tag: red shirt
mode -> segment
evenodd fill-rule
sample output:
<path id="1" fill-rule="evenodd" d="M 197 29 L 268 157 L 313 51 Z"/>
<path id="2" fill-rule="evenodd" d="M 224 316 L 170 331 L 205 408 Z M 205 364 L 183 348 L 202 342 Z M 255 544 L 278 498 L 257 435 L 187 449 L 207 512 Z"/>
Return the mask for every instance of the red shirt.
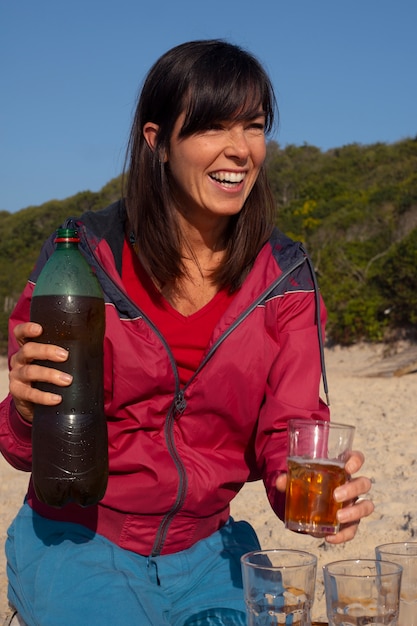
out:
<path id="1" fill-rule="evenodd" d="M 144 312 L 158 328 L 166 340 L 171 349 L 178 367 L 181 384 L 185 384 L 198 367 L 216 324 L 228 306 L 235 294 L 230 295 L 226 289 L 220 291 L 204 306 L 193 314 L 186 316 L 177 311 L 160 293 L 144 269 L 132 247 L 125 238 L 123 251 L 122 266 L 122 280 L 130 297 Z"/>

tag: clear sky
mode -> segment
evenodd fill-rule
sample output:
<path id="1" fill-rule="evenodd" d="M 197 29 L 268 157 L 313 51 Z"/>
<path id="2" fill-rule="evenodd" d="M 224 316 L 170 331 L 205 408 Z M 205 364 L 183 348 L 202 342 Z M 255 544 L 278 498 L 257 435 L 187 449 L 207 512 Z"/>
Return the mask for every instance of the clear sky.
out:
<path id="1" fill-rule="evenodd" d="M 264 65 L 272 78 L 280 109 L 280 125 L 274 138 L 280 145 L 309 143 L 324 150 L 352 143 L 369 144 L 377 142 L 391 143 L 417 134 L 417 0 L 121 0 L 0 0 L 0 210 L 14 211 L 56 198 L 62 199 L 84 190 L 98 191 L 108 181 L 121 173 L 136 97 L 145 74 L 153 62 L 168 49 L 184 41 L 203 38 L 223 38 L 249 49 Z"/>

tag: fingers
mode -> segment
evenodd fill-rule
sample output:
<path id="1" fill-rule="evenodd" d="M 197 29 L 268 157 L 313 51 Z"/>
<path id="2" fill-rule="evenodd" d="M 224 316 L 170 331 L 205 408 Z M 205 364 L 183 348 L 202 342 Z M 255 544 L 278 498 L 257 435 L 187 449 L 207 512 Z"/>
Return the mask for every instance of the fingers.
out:
<path id="1" fill-rule="evenodd" d="M 32 322 L 25 323 L 19 324 L 14 328 L 14 334 L 20 346 L 26 342 L 27 338 L 35 338 L 41 335 L 43 331 L 42 326 L 36 323 Z"/>
<path id="2" fill-rule="evenodd" d="M 11 368 L 21 367 L 35 360 L 38 361 L 50 361 L 59 363 L 67 360 L 68 356 L 68 351 L 60 347 L 55 345 L 39 343 L 25 340 L 27 341 L 22 344 L 21 348 L 11 357 Z"/>
<path id="3" fill-rule="evenodd" d="M 363 499 L 359 499 L 353 504 L 339 510 L 337 515 L 338 519 L 341 524 L 348 524 L 355 523 L 359 522 L 362 518 L 371 515 L 374 510 L 374 504 L 370 499 L 364 498 Z"/>
<path id="4" fill-rule="evenodd" d="M 352 475 L 359 471 L 364 464 L 365 458 L 362 452 L 358 451 L 352 451 L 345 465 L 345 469 L 348 474 Z"/>
<path id="5" fill-rule="evenodd" d="M 34 404 L 40 404 L 51 406 L 59 404 L 63 398 L 57 393 L 45 392 L 35 388 L 33 384 L 39 382 L 47 383 L 59 387 L 68 386 L 72 381 L 72 376 L 52 367 L 46 367 L 35 362 L 38 361 L 47 361 L 58 364 L 66 361 L 68 357 L 68 351 L 58 346 L 30 341 L 42 335 L 42 327 L 38 324 L 29 322 L 16 326 L 14 333 L 21 348 L 11 357 L 11 369 L 9 375 L 9 388 L 17 409 L 24 419 L 32 421 Z"/>
<path id="6" fill-rule="evenodd" d="M 359 522 L 353 524 L 342 527 L 338 533 L 334 535 L 330 535 L 325 537 L 325 541 L 330 544 L 339 544 L 344 543 L 351 540 L 355 537 L 359 524 Z"/>
<path id="7" fill-rule="evenodd" d="M 369 492 L 371 488 L 371 482 L 369 478 L 363 476 L 359 476 L 352 479 L 340 486 L 335 489 L 334 493 L 334 497 L 337 502 L 342 502 L 347 503 L 347 502 L 356 500 L 360 496 L 365 494 Z"/>
<path id="8" fill-rule="evenodd" d="M 53 406 L 58 404 L 62 401 L 62 397 L 60 395 L 47 392 L 43 392 L 25 384 L 16 381 L 10 383 L 10 392 L 13 397 L 16 408 L 20 415 L 27 421 L 32 422 L 33 419 L 34 405 L 37 404 L 49 406 Z"/>
<path id="9" fill-rule="evenodd" d="M 31 393 L 31 390 L 36 391 L 31 385 L 36 382 L 43 382 L 58 386 L 68 386 L 72 381 L 72 376 L 59 370 L 34 363 L 33 361 L 49 361 L 58 363 L 66 361 L 68 357 L 68 352 L 56 346 L 29 342 L 23 346 L 11 359 L 11 369 L 9 374 L 10 390 L 14 398 L 19 397 L 25 400 L 31 399 L 32 402 L 38 403 L 39 399 L 39 393 Z"/>
<path id="10" fill-rule="evenodd" d="M 337 517 L 341 525 L 340 530 L 337 534 L 325 537 L 328 543 L 336 544 L 351 540 L 355 536 L 361 519 L 372 514 L 374 510 L 374 505 L 372 501 L 365 497 L 358 497 L 369 492 L 371 485 L 371 481 L 365 477 L 359 477 L 352 480 L 335 490 L 335 497 L 340 502 L 351 502 L 337 512 Z"/>
<path id="11" fill-rule="evenodd" d="M 374 510 L 374 505 L 372 501 L 366 498 L 355 501 L 357 502 L 349 506 L 338 511 L 337 515 L 341 525 L 339 532 L 337 534 L 330 536 L 326 536 L 326 542 L 333 544 L 337 544 L 352 540 L 356 534 L 360 520 L 364 517 L 371 515 Z"/>
<path id="12" fill-rule="evenodd" d="M 54 406 L 58 404 L 63 400 L 60 394 L 50 392 L 42 391 L 33 386 L 32 383 L 39 382 L 45 382 L 60 387 L 64 387 L 70 385 L 72 381 L 71 375 L 52 368 L 44 367 L 34 364 L 25 364 L 10 371 L 9 378 L 9 384 L 10 392 L 13 397 L 16 408 L 23 418 L 31 422 L 33 418 L 33 408 L 35 404 L 50 406 Z"/>
<path id="13" fill-rule="evenodd" d="M 280 474 L 275 483 L 277 490 L 283 493 L 286 491 L 287 479 L 287 473 L 282 473 L 284 474 Z"/>
<path id="14" fill-rule="evenodd" d="M 19 396 L 23 399 L 38 403 L 40 397 L 37 389 L 31 386 L 33 383 L 42 382 L 61 387 L 68 386 L 72 381 L 72 376 L 65 372 L 55 369 L 35 364 L 26 364 L 11 370 L 9 375 L 10 387 L 10 392 L 14 397 Z"/>

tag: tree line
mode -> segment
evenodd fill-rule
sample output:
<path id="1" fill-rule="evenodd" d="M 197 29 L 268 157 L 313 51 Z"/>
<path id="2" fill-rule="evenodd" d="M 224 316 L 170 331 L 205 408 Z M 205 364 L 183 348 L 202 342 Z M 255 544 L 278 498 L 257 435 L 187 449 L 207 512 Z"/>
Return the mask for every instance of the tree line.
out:
<path id="1" fill-rule="evenodd" d="M 304 243 L 313 261 L 328 312 L 327 341 L 332 344 L 349 345 L 362 340 L 373 342 L 394 340 L 398 338 L 416 338 L 417 310 L 417 136 L 391 144 L 379 143 L 370 145 L 352 144 L 326 151 L 310 145 L 280 147 L 276 142 L 269 142 L 266 165 L 277 209 L 276 225 L 291 237 Z M 87 209 L 98 210 L 121 196 L 121 176 L 111 181 L 98 192 L 84 191 L 62 201 L 53 200 L 38 206 L 32 206 L 13 213 L 0 211 L 0 353 L 6 353 L 8 317 L 23 288 L 46 237 L 57 228 L 66 217 L 79 215 Z"/>

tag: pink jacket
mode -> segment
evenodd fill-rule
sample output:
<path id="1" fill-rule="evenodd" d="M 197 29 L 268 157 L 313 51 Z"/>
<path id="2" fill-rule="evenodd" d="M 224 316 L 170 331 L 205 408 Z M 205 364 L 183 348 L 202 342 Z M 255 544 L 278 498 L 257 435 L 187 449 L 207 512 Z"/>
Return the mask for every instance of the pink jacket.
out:
<path id="1" fill-rule="evenodd" d="M 286 469 L 286 423 L 292 417 L 328 419 L 328 408 L 319 398 L 320 379 L 324 371 L 322 336 L 325 314 L 310 262 L 302 247 L 276 230 L 260 252 L 248 277 L 216 327 L 202 362 L 186 387 L 180 388 L 176 366 L 169 348 L 159 331 L 128 297 L 120 277 L 125 215 L 123 204 L 119 202 L 99 212 L 89 212 L 76 221 L 81 237 L 81 249 L 99 277 L 106 299 L 105 370 L 105 409 L 108 421 L 110 472 L 108 487 L 103 500 L 96 506 L 85 508 L 70 504 L 61 509 L 53 509 L 39 502 L 30 483 L 27 498 L 29 503 L 38 513 L 49 518 L 81 523 L 123 547 L 143 555 L 167 554 L 185 549 L 219 529 L 228 519 L 230 502 L 246 481 L 263 478 L 272 507 L 281 517 L 283 500 L 273 486 L 277 475 Z M 0 406 L 0 450 L 15 468 L 31 472 L 31 425 L 22 419 L 9 395 Z M 30 300 L 36 278 L 53 249 L 52 236 L 45 244 L 36 267 L 10 319 L 9 356 L 17 350 L 12 334 L 15 324 L 29 319 Z"/>

